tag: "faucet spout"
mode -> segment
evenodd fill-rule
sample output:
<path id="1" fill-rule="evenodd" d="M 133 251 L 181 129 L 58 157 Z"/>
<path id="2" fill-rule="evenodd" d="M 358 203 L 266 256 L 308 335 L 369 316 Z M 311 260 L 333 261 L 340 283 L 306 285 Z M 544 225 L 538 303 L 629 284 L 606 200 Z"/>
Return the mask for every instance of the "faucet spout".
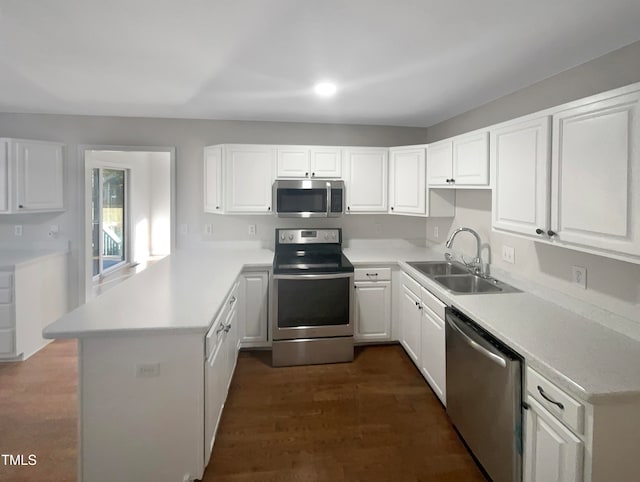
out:
<path id="1" fill-rule="evenodd" d="M 476 255 L 471 265 L 478 273 L 482 274 L 482 265 L 480 257 L 481 246 L 481 242 L 480 237 L 476 231 L 470 228 L 460 227 L 453 232 L 449 238 L 446 243 L 446 247 L 450 250 L 453 245 L 453 242 L 455 238 L 459 233 L 464 232 L 468 232 L 474 236 L 476 240 Z"/>

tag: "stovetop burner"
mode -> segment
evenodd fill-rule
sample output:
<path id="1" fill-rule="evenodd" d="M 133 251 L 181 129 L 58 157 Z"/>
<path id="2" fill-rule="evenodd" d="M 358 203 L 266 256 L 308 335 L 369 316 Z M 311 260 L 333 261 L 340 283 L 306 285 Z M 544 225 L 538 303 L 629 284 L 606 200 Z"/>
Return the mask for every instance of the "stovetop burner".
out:
<path id="1" fill-rule="evenodd" d="M 276 229 L 275 255 L 273 269 L 275 274 L 331 273 L 354 272 L 353 266 L 342 252 L 341 242 L 342 238 L 341 228 L 334 229 L 313 230 L 305 229 Z"/>

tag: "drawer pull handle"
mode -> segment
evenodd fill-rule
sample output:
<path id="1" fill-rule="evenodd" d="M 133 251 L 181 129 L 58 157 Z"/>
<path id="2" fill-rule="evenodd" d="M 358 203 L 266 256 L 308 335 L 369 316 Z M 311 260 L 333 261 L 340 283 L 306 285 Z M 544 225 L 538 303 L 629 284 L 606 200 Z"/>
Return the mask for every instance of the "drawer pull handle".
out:
<path id="1" fill-rule="evenodd" d="M 236 302 L 236 297 L 234 296 L 233 295 L 229 302 L 230 306 L 231 305 Z"/>
<path id="2" fill-rule="evenodd" d="M 224 323 L 220 323 L 218 327 L 215 332 L 216 335 L 220 334 L 221 332 L 225 330 L 225 326 Z"/>
<path id="3" fill-rule="evenodd" d="M 366 273 L 366 276 L 370 277 L 374 276 L 376 277 L 380 274 L 376 273 Z"/>
<path id="4" fill-rule="evenodd" d="M 544 392 L 543 388 L 539 385 L 538 384 L 537 388 L 540 394 L 544 399 L 553 404 L 557 406 L 562 410 L 564 410 L 564 405 L 561 403 L 552 399 Z"/>
<path id="5" fill-rule="evenodd" d="M 227 333 L 229 332 L 231 328 L 231 324 L 229 324 L 224 327 L 224 331 Z"/>

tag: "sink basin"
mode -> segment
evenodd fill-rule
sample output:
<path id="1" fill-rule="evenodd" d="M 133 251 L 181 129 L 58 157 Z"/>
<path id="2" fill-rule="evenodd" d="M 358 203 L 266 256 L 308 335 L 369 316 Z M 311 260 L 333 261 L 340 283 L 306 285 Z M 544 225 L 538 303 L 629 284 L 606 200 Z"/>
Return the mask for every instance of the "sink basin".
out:
<path id="1" fill-rule="evenodd" d="M 408 264 L 427 276 L 432 277 L 446 275 L 468 274 L 468 270 L 462 265 L 458 263 L 443 261 L 433 261 L 431 262 L 408 262 Z"/>
<path id="2" fill-rule="evenodd" d="M 487 279 L 471 274 L 465 275 L 460 275 L 438 276 L 433 277 L 434 281 L 440 284 L 448 290 L 457 294 L 506 293 L 520 291 L 511 286 L 494 279 Z"/>

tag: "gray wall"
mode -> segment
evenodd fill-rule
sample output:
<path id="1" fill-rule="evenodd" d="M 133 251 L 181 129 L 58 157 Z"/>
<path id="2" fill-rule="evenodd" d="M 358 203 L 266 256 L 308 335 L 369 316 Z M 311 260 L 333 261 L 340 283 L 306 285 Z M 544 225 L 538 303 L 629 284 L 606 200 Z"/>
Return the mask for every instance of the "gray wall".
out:
<path id="1" fill-rule="evenodd" d="M 491 190 L 457 190 L 456 217 L 452 220 L 429 219 L 427 223 L 427 239 L 439 243 L 446 239 L 442 233 L 448 233 L 460 226 L 467 226 L 476 229 L 487 243 L 484 249 L 484 259 L 490 257 L 493 264 L 498 267 L 624 316 L 640 323 L 640 265 L 628 263 L 534 242 L 527 239 L 491 231 Z M 534 112 L 600 92 L 640 81 L 640 41 L 596 59 L 429 128 L 428 138 L 430 142 Z M 587 267 L 588 288 L 584 290 L 571 283 L 571 265 Z M 473 237 L 462 234 L 456 241 L 456 246 L 469 255 L 476 251 Z M 502 245 L 507 245 L 515 248 L 515 264 L 507 264 L 501 260 Z M 434 238 L 434 226 L 439 228 L 439 239 Z"/>
<path id="2" fill-rule="evenodd" d="M 32 245 L 46 246 L 55 243 L 47 235 L 50 224 L 60 224 L 59 242 L 71 241 L 71 289 L 78 291 L 78 277 L 82 241 L 83 168 L 78 153 L 78 145 L 149 146 L 176 147 L 176 213 L 175 226 L 189 224 L 188 236 L 178 236 L 177 247 L 201 240 L 223 240 L 254 239 L 247 234 L 247 224 L 258 223 L 258 238 L 272 242 L 274 226 L 283 225 L 274 217 L 254 217 L 205 215 L 203 211 L 202 158 L 204 145 L 224 143 L 310 144 L 325 145 L 388 146 L 421 143 L 426 137 L 426 129 L 422 128 L 232 121 L 132 118 L 0 113 L 0 136 L 7 137 L 60 141 L 66 144 L 65 200 L 66 212 L 62 214 L 45 214 L 0 216 L 0 243 L 5 247 L 13 245 L 27 246 Z M 425 221 L 413 218 L 381 216 L 354 216 L 340 220 L 348 238 L 389 237 L 418 238 L 424 242 Z M 18 240 L 13 234 L 13 224 L 24 224 L 24 236 Z M 213 236 L 203 237 L 203 226 L 207 223 L 213 224 Z"/>

